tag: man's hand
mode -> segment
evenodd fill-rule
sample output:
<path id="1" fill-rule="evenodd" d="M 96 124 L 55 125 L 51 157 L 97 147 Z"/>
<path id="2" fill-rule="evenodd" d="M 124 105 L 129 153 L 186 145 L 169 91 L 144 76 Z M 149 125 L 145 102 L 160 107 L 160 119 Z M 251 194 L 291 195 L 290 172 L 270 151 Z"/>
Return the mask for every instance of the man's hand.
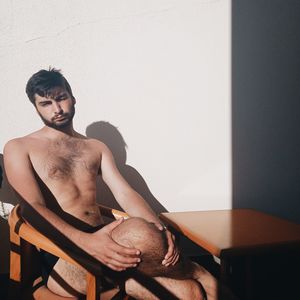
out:
<path id="1" fill-rule="evenodd" d="M 166 229 L 165 232 L 167 238 L 168 244 L 168 251 L 163 261 L 162 262 L 163 265 L 167 266 L 174 265 L 178 262 L 179 256 L 180 255 L 179 250 L 176 245 L 175 241 L 175 237 L 170 231 Z"/>
<path id="2" fill-rule="evenodd" d="M 97 259 L 110 268 L 116 271 L 123 271 L 131 267 L 136 267 L 139 262 L 141 261 L 139 257 L 140 251 L 134 248 L 124 247 L 118 244 L 112 239 L 111 234 L 112 230 L 116 227 L 122 223 L 123 219 L 118 219 L 120 220 L 115 221 L 93 233 L 93 247 L 94 247 L 92 255 Z"/>
<path id="3" fill-rule="evenodd" d="M 156 227 L 160 230 L 165 232 L 167 238 L 168 246 L 168 250 L 166 255 L 165 256 L 163 262 L 162 260 L 162 264 L 166 266 L 175 265 L 178 261 L 180 255 L 179 250 L 176 245 L 175 241 L 175 237 L 165 226 L 160 223 L 155 223 Z"/>

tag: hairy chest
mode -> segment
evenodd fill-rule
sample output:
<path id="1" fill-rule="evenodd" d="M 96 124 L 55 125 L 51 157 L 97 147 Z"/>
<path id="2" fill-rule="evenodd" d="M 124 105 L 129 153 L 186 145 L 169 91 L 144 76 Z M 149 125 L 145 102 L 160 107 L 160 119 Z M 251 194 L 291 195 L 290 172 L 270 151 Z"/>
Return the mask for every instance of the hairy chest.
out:
<path id="1" fill-rule="evenodd" d="M 38 169 L 43 178 L 48 179 L 55 180 L 74 179 L 78 178 L 82 180 L 96 176 L 100 167 L 100 155 L 97 153 L 84 141 L 73 139 L 66 139 L 49 143 L 35 161 L 36 165 L 35 168 Z"/>

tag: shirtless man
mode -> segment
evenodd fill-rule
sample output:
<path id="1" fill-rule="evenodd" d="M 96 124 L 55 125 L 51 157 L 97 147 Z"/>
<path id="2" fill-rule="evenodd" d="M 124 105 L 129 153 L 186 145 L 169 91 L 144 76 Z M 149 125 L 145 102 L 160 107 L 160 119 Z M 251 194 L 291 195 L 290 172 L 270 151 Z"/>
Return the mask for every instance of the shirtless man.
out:
<path id="1" fill-rule="evenodd" d="M 122 208 L 132 217 L 142 217 L 149 222 L 154 223 L 158 229 L 163 230 L 162 224 L 141 196 L 131 188 L 120 174 L 115 164 L 110 150 L 102 143 L 97 140 L 90 139 L 76 132 L 73 127 L 73 119 L 76 101 L 69 84 L 59 71 L 52 69 L 48 71 L 42 70 L 33 75 L 29 80 L 26 87 L 26 93 L 46 126 L 26 136 L 9 141 L 4 147 L 4 163 L 9 182 L 16 191 L 33 209 L 56 229 L 90 255 L 114 271 L 123 271 L 137 266 L 140 261 L 140 250 L 133 247 L 123 246 L 115 242 L 112 238 L 111 233 L 122 221 L 116 221 L 92 233 L 85 232 L 77 229 L 71 225 L 49 208 L 46 198 L 41 188 L 40 181 L 49 189 L 63 211 L 94 227 L 103 223 L 96 201 L 96 176 L 101 175 Z M 180 299 L 202 299 L 197 283 L 191 281 L 166 278 L 155 278 L 160 284 L 168 289 Z M 162 262 L 165 267 L 175 265 L 179 258 L 179 254 L 174 244 L 174 238 L 170 232 L 166 231 L 168 250 Z M 128 293 L 138 299 L 157 299 L 154 295 L 144 289 L 141 294 L 141 287 L 133 280 L 128 280 L 125 286 Z M 69 274 L 73 274 L 72 280 L 76 282 L 76 270 L 63 261 L 58 260 L 53 269 L 67 281 Z M 73 297 L 69 293 L 54 283 L 50 276 L 48 286 L 52 292 L 63 297 Z M 29 223 L 33 223 L 31 219 L 26 218 Z"/>

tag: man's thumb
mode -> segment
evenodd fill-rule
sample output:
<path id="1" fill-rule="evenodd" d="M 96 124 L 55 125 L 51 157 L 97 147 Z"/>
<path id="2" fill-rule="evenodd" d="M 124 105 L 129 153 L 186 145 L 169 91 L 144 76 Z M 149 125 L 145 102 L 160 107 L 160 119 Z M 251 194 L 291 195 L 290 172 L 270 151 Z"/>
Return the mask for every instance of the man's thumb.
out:
<path id="1" fill-rule="evenodd" d="M 124 221 L 124 218 L 121 218 L 112 222 L 108 225 L 107 226 L 107 230 L 108 228 L 110 232 L 111 231 L 114 229 Z"/>

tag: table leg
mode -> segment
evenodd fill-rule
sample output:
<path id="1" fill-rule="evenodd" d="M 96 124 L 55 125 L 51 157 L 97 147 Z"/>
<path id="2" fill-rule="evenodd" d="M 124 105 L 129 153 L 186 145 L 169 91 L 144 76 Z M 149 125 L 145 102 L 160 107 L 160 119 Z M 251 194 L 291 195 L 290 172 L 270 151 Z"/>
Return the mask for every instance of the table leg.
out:
<path id="1" fill-rule="evenodd" d="M 230 283 L 231 265 L 229 260 L 227 259 L 221 258 L 220 273 L 220 281 L 226 285 L 229 285 Z"/>
<path id="2" fill-rule="evenodd" d="M 253 296 L 253 260 L 252 256 L 245 256 L 241 257 L 221 259 L 220 274 L 220 281 L 228 287 L 242 299 L 246 300 L 250 300 L 255 299 Z"/>
<path id="3" fill-rule="evenodd" d="M 255 299 L 253 297 L 253 274 L 252 269 L 253 265 L 253 261 L 251 256 L 246 256 L 245 259 L 245 295 L 247 300 Z"/>

